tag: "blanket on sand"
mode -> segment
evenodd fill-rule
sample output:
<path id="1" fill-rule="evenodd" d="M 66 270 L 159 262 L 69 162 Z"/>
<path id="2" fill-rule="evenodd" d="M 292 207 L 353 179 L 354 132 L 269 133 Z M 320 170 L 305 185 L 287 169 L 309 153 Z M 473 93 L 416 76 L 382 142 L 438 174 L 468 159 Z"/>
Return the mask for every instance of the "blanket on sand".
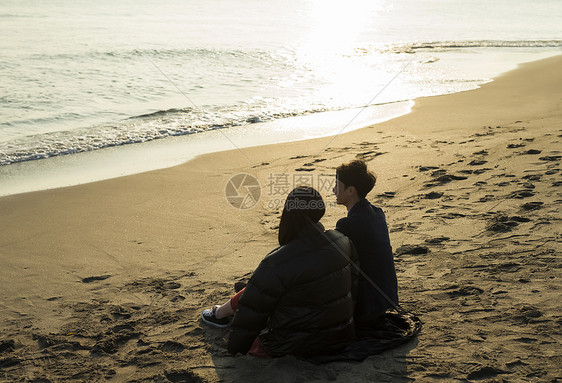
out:
<path id="1" fill-rule="evenodd" d="M 303 359 L 315 364 L 321 364 L 339 361 L 362 361 L 371 355 L 379 354 L 385 351 L 399 346 L 413 339 L 420 331 L 422 326 L 422 322 L 417 316 L 402 309 L 398 310 L 391 309 L 386 311 L 384 315 L 371 327 L 360 332 L 357 340 L 349 345 L 337 354 L 329 355 L 319 355 Z"/>

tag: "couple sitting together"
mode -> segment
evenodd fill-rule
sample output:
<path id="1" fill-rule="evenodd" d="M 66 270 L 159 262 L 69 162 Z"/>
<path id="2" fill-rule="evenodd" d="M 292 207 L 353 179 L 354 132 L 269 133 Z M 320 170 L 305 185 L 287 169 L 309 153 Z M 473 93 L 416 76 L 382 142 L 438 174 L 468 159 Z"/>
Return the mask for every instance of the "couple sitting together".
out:
<path id="1" fill-rule="evenodd" d="M 245 287 L 224 304 L 202 311 L 203 322 L 218 327 L 226 327 L 231 322 L 231 331 L 228 341 L 228 351 L 232 354 L 242 353 L 265 357 L 292 355 L 304 357 L 335 354 L 369 331 L 387 310 L 398 305 L 397 282 L 387 225 L 382 210 L 370 204 L 365 197 L 375 184 L 375 178 L 363 161 L 355 161 L 337 167 L 334 191 L 338 203 L 347 206 L 348 215 L 338 221 L 335 230 L 326 231 L 319 222 L 325 212 L 324 201 L 317 191 L 309 187 L 298 187 L 288 194 L 281 217 L 278 236 L 280 246 L 268 254 L 261 262 Z"/>

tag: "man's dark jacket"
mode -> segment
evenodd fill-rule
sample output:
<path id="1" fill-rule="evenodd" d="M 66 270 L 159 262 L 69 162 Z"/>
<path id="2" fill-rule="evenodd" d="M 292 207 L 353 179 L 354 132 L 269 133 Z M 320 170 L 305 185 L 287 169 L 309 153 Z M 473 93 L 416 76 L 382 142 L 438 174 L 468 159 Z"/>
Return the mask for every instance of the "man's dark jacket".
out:
<path id="1" fill-rule="evenodd" d="M 293 355 L 306 356 L 336 352 L 354 340 L 352 284 L 353 280 L 349 257 L 355 258 L 355 250 L 347 237 L 336 231 L 325 232 L 321 224 L 312 224 L 301 230 L 297 238 L 269 253 L 261 262 L 248 283 L 242 296 L 232 323 L 232 328 L 228 342 L 228 349 L 231 354 L 247 353 L 258 334 L 259 340 L 271 356 Z"/>
<path id="2" fill-rule="evenodd" d="M 353 206 L 346 217 L 339 220 L 336 225 L 336 230 L 350 238 L 355 246 L 359 259 L 360 268 L 384 293 L 394 304 L 398 306 L 398 289 L 393 257 L 385 215 L 381 209 L 372 205 L 367 199 L 362 199 Z M 357 296 L 357 303 L 355 315 L 355 321 L 359 329 L 372 323 L 392 305 L 364 276 L 360 275 Z"/>

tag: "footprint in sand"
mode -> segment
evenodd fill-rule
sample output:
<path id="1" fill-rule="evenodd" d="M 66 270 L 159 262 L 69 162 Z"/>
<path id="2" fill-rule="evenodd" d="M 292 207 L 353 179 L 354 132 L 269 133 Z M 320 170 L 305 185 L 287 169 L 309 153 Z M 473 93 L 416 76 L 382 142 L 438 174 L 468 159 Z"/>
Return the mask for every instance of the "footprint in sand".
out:
<path id="1" fill-rule="evenodd" d="M 440 244 L 449 240 L 450 240 L 450 238 L 445 236 L 441 236 L 441 237 L 432 238 L 430 239 L 426 239 L 425 242 L 431 244 Z"/>
<path id="2" fill-rule="evenodd" d="M 95 344 L 91 351 L 92 354 L 114 354 L 126 343 L 133 338 L 139 335 L 128 329 L 114 329 L 108 332 L 109 334 L 105 336 Z"/>
<path id="3" fill-rule="evenodd" d="M 519 144 L 509 144 L 508 143 L 507 148 L 512 149 L 524 147 L 527 144 L 521 143 L 517 143 Z"/>
<path id="4" fill-rule="evenodd" d="M 473 295 L 478 295 L 483 294 L 484 290 L 477 287 L 471 286 L 463 286 L 459 288 L 449 292 L 447 294 L 453 298 L 462 297 Z"/>
<path id="5" fill-rule="evenodd" d="M 432 192 L 425 194 L 423 198 L 428 199 L 438 199 L 442 197 L 444 193 L 440 192 Z"/>
<path id="6" fill-rule="evenodd" d="M 540 311 L 535 307 L 527 304 L 523 304 L 515 308 L 513 314 L 511 315 L 512 319 L 518 322 L 526 323 L 526 324 L 535 320 L 543 315 L 541 311 Z"/>
<path id="7" fill-rule="evenodd" d="M 477 133 L 472 136 L 474 137 L 480 137 L 491 136 L 495 135 L 495 133 L 490 131 L 489 132 L 481 133 Z"/>
<path id="8" fill-rule="evenodd" d="M 155 292 L 162 294 L 166 294 L 170 290 L 176 290 L 180 288 L 181 284 L 177 282 L 172 278 L 168 279 L 156 278 L 146 278 L 129 283 L 129 286 L 141 289 L 141 290 Z M 196 273 L 189 273 L 185 276 L 194 276 Z"/>
<path id="9" fill-rule="evenodd" d="M 486 150 L 479 150 L 481 151 L 474 152 L 473 155 L 488 155 L 488 151 Z"/>
<path id="10" fill-rule="evenodd" d="M 531 197 L 535 195 L 535 193 L 529 190 L 518 190 L 520 191 L 515 191 L 506 196 L 508 198 L 521 199 Z"/>
<path id="11" fill-rule="evenodd" d="M 440 185 L 444 185 L 451 182 L 455 180 L 465 180 L 469 178 L 465 176 L 446 174 L 445 175 L 445 171 L 437 171 L 431 174 L 433 175 L 437 175 L 437 177 L 436 177 L 429 182 L 424 185 L 426 187 L 431 187 Z"/>
<path id="12" fill-rule="evenodd" d="M 509 217 L 504 215 L 500 215 L 493 218 L 488 224 L 486 228 L 489 231 L 499 233 L 505 233 L 511 231 L 515 227 L 519 225 L 519 223 L 529 222 L 531 221 L 529 218 L 517 216 Z"/>
<path id="13" fill-rule="evenodd" d="M 426 172 L 424 171 L 439 169 L 439 167 L 435 166 L 419 166 L 418 170 L 421 172 Z"/>
<path id="14" fill-rule="evenodd" d="M 488 366 L 483 366 L 485 367 L 480 367 L 466 375 L 468 380 L 478 380 L 489 379 L 493 378 L 498 375 L 503 374 L 509 374 L 510 372 L 494 367 Z"/>
<path id="15" fill-rule="evenodd" d="M 397 193 L 393 192 L 388 191 L 381 194 L 378 194 L 377 197 L 384 198 L 394 198 L 396 194 Z"/>
<path id="16" fill-rule="evenodd" d="M 473 174 L 478 175 L 490 170 L 493 170 L 490 168 L 480 168 L 482 169 L 477 169 L 473 171 Z"/>
<path id="17" fill-rule="evenodd" d="M 94 276 L 88 277 L 81 280 L 82 283 L 91 283 L 97 281 L 101 281 L 107 279 L 111 277 L 111 275 L 107 274 L 108 275 Z"/>
<path id="18" fill-rule="evenodd" d="M 547 162 L 551 162 L 558 161 L 562 158 L 562 156 L 558 155 L 550 155 L 552 156 L 547 156 L 539 157 L 539 160 Z"/>
<path id="19" fill-rule="evenodd" d="M 159 349 L 165 352 L 174 352 L 176 353 L 181 352 L 187 347 L 181 343 L 173 341 L 167 341 L 165 342 L 159 346 Z"/>
<path id="20" fill-rule="evenodd" d="M 466 214 L 460 213 L 447 213 L 443 214 L 440 214 L 439 217 L 445 219 L 454 219 L 466 217 Z"/>
<path id="21" fill-rule="evenodd" d="M 271 164 L 268 162 L 262 162 L 261 164 L 252 166 L 252 168 L 256 168 L 266 166 Z"/>
<path id="22" fill-rule="evenodd" d="M 506 367 L 511 368 L 518 366 L 528 366 L 529 364 L 524 362 L 519 359 L 516 359 L 516 360 L 506 363 Z"/>
<path id="23" fill-rule="evenodd" d="M 472 161 L 468 163 L 468 165 L 473 166 L 479 166 L 487 163 L 488 161 L 480 159 L 476 160 L 472 160 Z"/>
<path id="24" fill-rule="evenodd" d="M 402 255 L 407 254 L 416 255 L 425 254 L 429 253 L 429 249 L 427 246 L 419 245 L 401 245 L 396 251 L 396 255 Z"/>
<path id="25" fill-rule="evenodd" d="M 520 154 L 525 155 L 537 155 L 542 153 L 542 151 L 541 150 L 532 149 L 525 151 L 520 153 Z"/>
<path id="26" fill-rule="evenodd" d="M 114 306 L 110 311 L 110 313 L 113 318 L 113 319 L 118 320 L 130 319 L 132 316 L 131 312 L 122 306 Z"/>
<path id="27" fill-rule="evenodd" d="M 530 220 L 532 219 L 525 217 L 517 216 L 513 216 L 509 219 L 513 221 L 523 223 L 532 221 Z"/>
<path id="28" fill-rule="evenodd" d="M 15 347 L 15 343 L 14 340 L 10 340 L 1 340 L 0 343 L 0 354 L 4 353 L 5 352 L 9 352 L 13 351 Z"/>
<path id="29" fill-rule="evenodd" d="M 521 177 L 529 181 L 540 181 L 542 176 L 538 174 L 533 174 L 532 175 L 528 175 Z"/>
<path id="30" fill-rule="evenodd" d="M 311 167 L 309 166 L 314 166 L 314 164 L 321 162 L 326 161 L 326 159 L 320 158 L 321 159 L 316 159 L 311 162 L 306 163 L 301 166 Z"/>
<path id="31" fill-rule="evenodd" d="M 493 200 L 495 196 L 490 194 L 488 194 L 484 196 L 479 199 L 478 202 L 487 202 Z"/>
<path id="32" fill-rule="evenodd" d="M 184 369 L 182 370 L 168 370 L 164 372 L 164 374 L 168 381 L 175 382 L 187 382 L 200 383 L 207 382 L 204 380 L 194 372 L 188 369 Z"/>
<path id="33" fill-rule="evenodd" d="M 527 182 L 525 182 L 520 184 L 521 186 L 527 189 L 535 189 L 535 185 L 533 183 Z"/>
<path id="34" fill-rule="evenodd" d="M 385 154 L 385 152 L 369 151 L 366 152 L 357 154 L 356 157 L 357 158 L 365 161 L 368 162 L 381 155 Z"/>
<path id="35" fill-rule="evenodd" d="M 521 206 L 522 209 L 528 211 L 541 209 L 544 203 L 542 202 L 527 202 Z"/>

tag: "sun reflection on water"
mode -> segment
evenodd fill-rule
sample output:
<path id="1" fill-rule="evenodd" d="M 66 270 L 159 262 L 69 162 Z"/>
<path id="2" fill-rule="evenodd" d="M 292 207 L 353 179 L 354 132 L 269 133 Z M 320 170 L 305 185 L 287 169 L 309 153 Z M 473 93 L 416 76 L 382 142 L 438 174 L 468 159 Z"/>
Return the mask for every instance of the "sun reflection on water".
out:
<path id="1" fill-rule="evenodd" d="M 353 50 L 358 38 L 366 27 L 373 24 L 373 18 L 378 17 L 377 11 L 379 12 L 383 9 L 380 4 L 374 1 L 364 0 L 353 0 L 345 2 L 334 0 L 323 1 L 313 0 L 307 4 L 308 21 L 310 22 L 309 33 L 304 39 L 301 49 L 307 51 L 309 56 L 324 60 L 327 57 L 335 55 L 349 53 Z"/>
<path id="2" fill-rule="evenodd" d="M 361 100 L 350 100 L 362 93 L 360 89 L 384 82 L 388 76 L 386 71 L 379 71 L 384 65 L 385 58 L 380 55 L 369 55 L 361 54 L 361 49 L 364 44 L 372 44 L 372 41 L 361 41 L 367 35 L 373 36 L 373 32 L 376 32 L 377 18 L 382 18 L 387 10 L 387 2 L 363 0 L 355 0 L 344 2 L 334 0 L 324 1 L 312 0 L 307 3 L 306 12 L 306 19 L 309 24 L 308 31 L 301 40 L 296 51 L 299 62 L 305 67 L 308 67 L 317 79 L 318 88 L 316 92 L 331 95 L 334 99 L 334 103 L 341 104 L 341 98 L 349 98 L 351 103 L 356 103 Z"/>

